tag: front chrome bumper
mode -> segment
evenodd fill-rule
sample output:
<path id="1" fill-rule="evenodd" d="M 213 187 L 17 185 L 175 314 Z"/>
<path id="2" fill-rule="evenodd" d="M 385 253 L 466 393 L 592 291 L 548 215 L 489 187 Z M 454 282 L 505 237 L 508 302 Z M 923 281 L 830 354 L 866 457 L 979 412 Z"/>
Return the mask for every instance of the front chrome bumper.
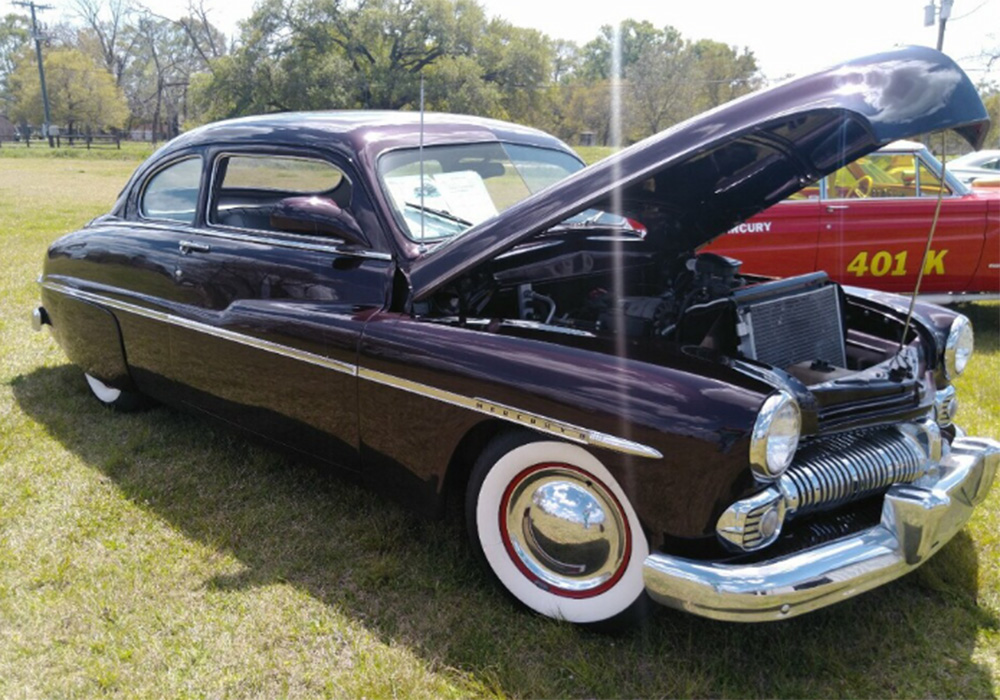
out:
<path id="1" fill-rule="evenodd" d="M 784 619 L 839 602 L 890 581 L 918 567 L 947 542 L 965 525 L 975 507 L 987 497 L 1000 462 L 1000 443 L 986 438 L 963 437 L 955 440 L 949 452 L 919 482 L 890 486 L 884 500 L 880 524 L 867 530 L 786 556 L 752 564 L 723 564 L 685 559 L 657 553 L 645 558 L 644 579 L 647 592 L 656 602 L 714 619 L 751 622 Z"/>

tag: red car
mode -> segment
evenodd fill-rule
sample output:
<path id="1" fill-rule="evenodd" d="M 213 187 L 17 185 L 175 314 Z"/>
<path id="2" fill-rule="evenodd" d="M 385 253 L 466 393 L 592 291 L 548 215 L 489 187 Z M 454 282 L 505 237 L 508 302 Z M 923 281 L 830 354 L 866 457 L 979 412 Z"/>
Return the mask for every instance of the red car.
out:
<path id="1" fill-rule="evenodd" d="M 730 230 L 703 250 L 741 259 L 744 270 L 783 277 L 824 269 L 834 281 L 896 292 L 912 292 L 924 254 L 931 220 L 939 197 L 941 164 L 922 144 L 900 140 L 851 163 Z M 939 302 L 1000 297 L 1000 188 L 970 188 L 946 171 L 944 192 L 940 216 L 924 269 L 920 292 Z"/>

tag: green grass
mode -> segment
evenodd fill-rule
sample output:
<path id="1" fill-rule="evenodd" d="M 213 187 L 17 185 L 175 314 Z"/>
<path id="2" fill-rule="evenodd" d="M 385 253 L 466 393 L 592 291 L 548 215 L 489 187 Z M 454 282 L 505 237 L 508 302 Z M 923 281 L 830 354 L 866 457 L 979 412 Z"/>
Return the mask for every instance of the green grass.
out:
<path id="1" fill-rule="evenodd" d="M 96 144 L 89 150 L 84 146 L 79 145 L 71 147 L 64 141 L 62 147 L 50 148 L 46 142 L 34 141 L 28 147 L 22 142 L 3 141 L 0 145 L 0 159 L 14 158 L 41 159 L 49 158 L 62 159 L 105 160 L 140 162 L 152 154 L 155 148 L 152 144 L 143 142 L 122 141 L 120 149 L 111 144 L 104 143 Z"/>
<path id="2" fill-rule="evenodd" d="M 48 333 L 32 334 L 27 317 L 39 298 L 35 281 L 48 242 L 108 208 L 135 164 L 94 159 L 0 158 L 0 675 L 0 697 L 497 697 L 996 697 L 1000 689 L 1000 488 L 995 491 L 962 533 L 916 573 L 853 600 L 789 622 L 752 626 L 721 624 L 658 608 L 645 626 L 609 638 L 533 616 L 511 605 L 477 567 L 455 523 L 426 523 L 381 497 L 264 449 L 228 431 L 163 407 L 127 416 L 105 410 L 90 398 L 78 369 L 70 366 Z M 967 306 L 976 325 L 978 354 L 959 384 L 962 421 L 970 432 L 1000 437 L 1000 306 Z"/>
<path id="3" fill-rule="evenodd" d="M 612 147 L 598 146 L 577 146 L 573 148 L 583 160 L 589 165 L 594 163 L 612 154 L 617 150 Z"/>

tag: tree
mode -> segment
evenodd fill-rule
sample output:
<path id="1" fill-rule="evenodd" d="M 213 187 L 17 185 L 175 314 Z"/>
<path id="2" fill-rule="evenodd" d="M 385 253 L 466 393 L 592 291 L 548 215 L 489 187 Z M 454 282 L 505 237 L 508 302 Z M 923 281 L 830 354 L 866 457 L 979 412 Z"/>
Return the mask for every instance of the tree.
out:
<path id="1" fill-rule="evenodd" d="M 501 96 L 503 108 L 501 113 L 479 112 L 494 116 L 508 118 L 544 126 L 549 109 L 547 89 L 551 80 L 554 50 L 549 38 L 536 30 L 517 27 L 504 20 L 495 18 L 487 24 L 485 32 L 478 41 L 474 54 L 477 62 L 482 68 L 484 80 L 496 86 Z"/>
<path id="2" fill-rule="evenodd" d="M 48 51 L 43 60 L 53 123 L 66 125 L 70 132 L 89 129 L 117 128 L 122 126 L 128 116 L 127 102 L 109 72 L 87 55 L 75 49 L 63 47 Z M 14 120 L 31 123 L 40 123 L 44 117 L 37 67 L 33 53 L 27 53 L 17 65 L 11 77 L 11 92 L 14 99 L 11 115 Z"/>
<path id="3" fill-rule="evenodd" d="M 115 79 L 116 84 L 120 86 L 125 72 L 135 54 L 136 46 L 135 33 L 128 30 L 135 17 L 136 9 L 132 0 L 72 0 L 75 13 L 85 26 L 78 39 L 78 47 L 90 51 L 102 62 L 106 69 Z"/>
<path id="4" fill-rule="evenodd" d="M 639 21 L 627 19 L 619 24 L 620 67 L 623 74 L 636 63 L 648 48 L 663 42 L 667 33 L 679 35 L 678 31 L 669 26 L 663 30 L 658 29 L 648 21 Z M 610 78 L 612 73 L 614 46 L 614 27 L 610 25 L 602 25 L 598 37 L 584 45 L 581 51 L 580 76 L 587 81 L 606 80 Z"/>
<path id="5" fill-rule="evenodd" d="M 446 56 L 436 61 L 424 71 L 426 82 L 426 108 L 429 110 L 471 114 L 498 116 L 505 113 L 503 93 L 498 85 L 485 79 L 482 66 L 470 56 Z"/>
<path id="6" fill-rule="evenodd" d="M 991 126 L 984 144 L 984 148 L 991 148 L 996 149 L 1000 148 L 1000 89 L 995 87 L 986 91 L 981 91 L 981 96 L 991 119 Z"/>
<path id="7" fill-rule="evenodd" d="M 328 36 L 330 28 L 317 22 L 313 23 L 296 16 L 297 8 L 285 5 L 281 0 L 266 0 L 257 6 L 251 17 L 243 23 L 240 46 L 230 54 L 211 61 L 211 73 L 194 76 L 191 82 L 191 98 L 206 119 L 219 119 L 245 114 L 304 109 L 323 109 L 357 107 L 356 83 L 359 79 L 350 62 Z M 292 31 L 293 24 L 303 24 L 303 31 Z"/>
<path id="8" fill-rule="evenodd" d="M 23 53 L 28 44 L 30 33 L 27 19 L 19 15 L 13 14 L 7 14 L 0 22 L 0 114 L 6 113 L 9 108 L 10 97 L 8 93 L 8 80 L 14 71 L 18 59 Z"/>
<path id="9" fill-rule="evenodd" d="M 626 132 L 630 140 L 636 140 L 657 132 L 676 122 L 683 120 L 697 111 L 693 106 L 700 87 L 692 78 L 693 67 L 699 57 L 673 28 L 668 27 L 661 35 L 660 41 L 646 45 L 624 73 L 627 80 L 625 90 L 629 97 L 626 118 Z"/>
<path id="10" fill-rule="evenodd" d="M 133 117 L 151 125 L 154 141 L 162 135 L 176 136 L 187 117 L 189 87 L 194 74 L 214 71 L 214 63 L 226 52 L 225 37 L 208 21 L 206 11 L 200 6 L 188 5 L 197 16 L 186 16 L 174 21 L 146 11 L 136 16 L 127 33 L 135 49 L 134 56 L 122 78 L 122 85 L 127 95 Z"/>
<path id="11" fill-rule="evenodd" d="M 595 136 L 596 142 L 603 145 L 609 145 L 611 138 L 611 84 L 609 80 L 595 82 L 578 81 L 563 87 L 559 90 L 558 112 L 560 123 L 556 133 L 561 137 L 570 140 L 584 132 L 592 132 Z"/>
<path id="12" fill-rule="evenodd" d="M 565 84 L 572 81 L 580 67 L 581 60 L 580 55 L 580 49 L 575 42 L 562 39 L 556 39 L 551 42 L 553 52 L 551 81 L 555 84 Z"/>
<path id="13" fill-rule="evenodd" d="M 754 54 L 746 47 L 739 53 L 735 47 L 707 39 L 703 39 L 690 46 L 694 61 L 695 71 L 692 78 L 700 83 L 699 101 L 696 107 L 698 112 L 713 108 L 759 88 L 762 82 Z"/>
<path id="14" fill-rule="evenodd" d="M 198 79 L 196 96 L 201 106 L 213 117 L 286 109 L 346 107 L 389 109 L 414 108 L 418 103 L 421 74 L 446 109 L 446 93 L 431 85 L 432 80 L 464 87 L 456 102 L 462 103 L 481 90 L 478 81 L 497 82 L 485 74 L 491 71 L 505 75 L 503 66 L 525 45 L 531 45 L 531 39 L 511 31 L 508 36 L 517 45 L 493 62 L 478 59 L 476 52 L 488 30 L 483 9 L 473 0 L 364 0 L 356 2 L 337 0 L 264 0 L 242 27 L 240 45 L 227 60 L 212 61 L 215 77 Z M 311 91 L 306 88 L 326 79 L 329 85 L 326 91 Z M 496 105 L 492 89 L 485 104 Z"/>

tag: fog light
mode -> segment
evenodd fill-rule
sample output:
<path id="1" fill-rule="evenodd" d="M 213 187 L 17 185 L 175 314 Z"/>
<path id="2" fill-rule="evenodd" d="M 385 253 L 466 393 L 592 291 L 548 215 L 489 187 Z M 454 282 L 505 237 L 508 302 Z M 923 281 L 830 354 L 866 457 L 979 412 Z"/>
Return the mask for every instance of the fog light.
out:
<path id="1" fill-rule="evenodd" d="M 783 494 L 773 486 L 751 497 L 734 503 L 720 516 L 716 528 L 717 535 L 723 544 L 733 551 L 755 551 L 772 543 L 780 533 L 785 516 L 786 506 Z"/>
<path id="2" fill-rule="evenodd" d="M 770 540 L 774 537 L 780 524 L 780 517 L 777 508 L 772 507 L 765 512 L 761 518 L 759 528 L 763 539 Z"/>

